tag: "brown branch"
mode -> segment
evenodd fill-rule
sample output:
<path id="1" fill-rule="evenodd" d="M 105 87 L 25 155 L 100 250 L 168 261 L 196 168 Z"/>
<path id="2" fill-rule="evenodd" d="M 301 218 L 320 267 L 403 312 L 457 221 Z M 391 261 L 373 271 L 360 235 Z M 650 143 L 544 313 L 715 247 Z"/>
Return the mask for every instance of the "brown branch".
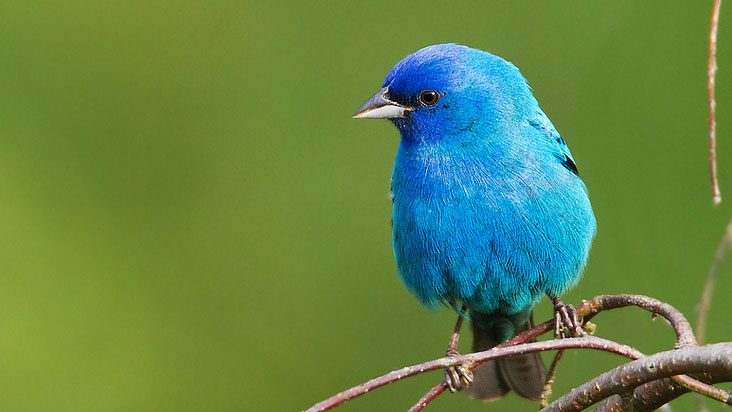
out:
<path id="1" fill-rule="evenodd" d="M 637 388 L 632 394 L 625 391 L 627 396 L 615 396 L 597 408 L 596 412 L 624 411 L 628 410 L 641 411 L 640 407 L 649 399 L 666 399 L 662 402 L 655 402 L 652 407 L 644 410 L 652 411 L 661 407 L 674 398 L 690 391 L 694 391 L 699 394 L 721 402 L 728 403 L 731 395 L 722 390 L 688 376 L 680 375 L 672 378 L 651 382 Z M 441 394 L 445 390 L 445 386 L 441 384 L 434 387 L 428 392 L 413 406 L 408 410 L 411 412 L 420 411 Z M 660 386 L 659 382 L 664 382 Z"/>
<path id="2" fill-rule="evenodd" d="M 654 411 L 671 401 L 691 391 L 670 378 L 664 378 L 649 382 L 638 387 L 633 391 L 632 396 L 622 399 L 616 396 L 609 398 L 595 408 L 595 412 L 606 412 L 632 410 L 636 412 L 649 412 Z M 690 375 L 708 385 L 715 383 L 729 381 L 732 377 L 731 371 L 714 371 L 707 370 L 702 373 Z M 724 395 L 723 391 L 719 390 L 721 395 Z M 732 395 L 726 394 L 727 398 Z"/>
<path id="3" fill-rule="evenodd" d="M 718 205 L 721 201 L 721 194 L 718 183 L 716 153 L 716 132 L 715 109 L 716 102 L 715 97 L 715 78 L 717 67 L 716 57 L 717 41 L 717 37 L 721 0 L 714 0 L 710 26 L 708 51 L 707 84 L 708 89 L 709 121 L 709 153 L 710 175 L 712 190 L 712 196 L 714 205 Z"/>
<path id="4" fill-rule="evenodd" d="M 540 336 L 553 329 L 555 321 L 551 320 L 537 326 L 530 330 L 523 332 L 509 340 L 500 344 L 492 349 L 498 349 L 523 344 Z M 447 389 L 447 385 L 443 381 L 433 387 L 410 408 L 408 412 L 419 412 L 428 404 L 438 397 Z M 582 309 L 585 308 L 581 306 L 578 310 L 578 314 L 583 314 Z M 480 364 L 476 364 L 469 368 L 472 371 Z"/>
<path id="5" fill-rule="evenodd" d="M 663 378 L 642 385 L 637 387 L 630 398 L 621 403 L 617 397 L 613 397 L 609 398 L 595 408 L 595 412 L 606 412 L 632 410 L 636 412 L 649 412 L 654 411 L 671 401 L 689 392 L 689 389 L 683 387 L 669 378 Z M 709 373 L 707 370 L 704 374 L 690 374 L 709 384 L 728 381 L 732 379 L 729 371 Z"/>
<path id="6" fill-rule="evenodd" d="M 639 412 L 644 411 L 649 412 L 659 410 L 670 410 L 669 402 L 692 391 L 675 382 L 670 378 L 664 378 L 645 383 L 626 393 L 622 396 L 614 395 L 603 401 L 592 410 L 596 412 L 630 411 Z M 697 393 L 696 400 L 703 401 L 704 397 Z M 726 406 L 726 402 L 721 399 L 714 399 L 721 402 L 722 407 Z"/>
<path id="7" fill-rule="evenodd" d="M 718 246 L 706 280 L 699 306 L 697 310 L 696 337 L 699 343 L 703 343 L 705 337 L 708 312 L 711 304 L 712 296 L 718 274 L 723 260 L 727 252 L 732 246 L 732 221 L 730 221 L 726 228 L 725 232 Z"/>
<path id="8" fill-rule="evenodd" d="M 683 314 L 670 305 L 649 297 L 641 295 L 602 295 L 584 302 L 577 308 L 578 315 L 584 318 L 584 322 L 588 321 L 601 311 L 615 309 L 630 306 L 636 306 L 662 316 L 672 325 L 677 337 L 677 347 L 683 346 L 694 345 L 695 341 L 694 335 L 690 325 Z M 554 322 L 549 320 L 531 330 L 524 332 L 505 342 L 496 346 L 496 348 L 508 347 L 529 341 L 543 334 L 552 329 Z M 432 388 L 411 408 L 409 412 L 418 412 L 443 393 L 447 389 L 443 381 Z"/>
<path id="9" fill-rule="evenodd" d="M 522 332 L 511 339 L 496 346 L 492 349 L 497 349 L 522 344 L 534 339 L 553 329 L 554 325 L 554 321 L 550 320 L 527 331 Z M 419 412 L 431 402 L 442 394 L 447 388 L 447 386 L 443 381 L 433 387 L 410 408 L 408 412 Z M 583 315 L 583 310 L 588 310 L 589 306 L 582 305 L 578 309 L 577 307 L 578 315 Z M 477 364 L 468 369 L 472 370 L 479 365 Z"/>
<path id="10" fill-rule="evenodd" d="M 442 384 L 433 387 L 408 410 L 408 412 L 419 412 L 431 402 L 438 397 L 441 393 L 445 391 L 446 386 Z"/>
<path id="11" fill-rule="evenodd" d="M 602 311 L 615 309 L 630 306 L 636 306 L 662 316 L 672 325 L 677 337 L 677 348 L 696 344 L 693 332 L 689 323 L 683 314 L 670 305 L 649 297 L 641 295 L 602 295 L 587 301 L 583 301 L 581 305 L 577 307 L 577 313 L 586 322 Z M 510 340 L 496 346 L 496 348 L 506 347 L 526 342 L 539 336 L 552 329 L 554 322 L 548 321 L 530 330 L 516 336 Z M 411 408 L 409 412 L 417 412 L 421 410 L 445 391 L 446 386 L 443 382 L 433 387 Z"/>
<path id="12" fill-rule="evenodd" d="M 608 397 L 625 392 L 629 389 L 662 378 L 685 374 L 703 373 L 718 374 L 725 380 L 732 380 L 732 342 L 699 347 L 695 346 L 677 349 L 648 356 L 620 366 L 595 378 L 583 384 L 549 405 L 543 411 L 547 412 L 558 411 L 567 412 L 580 411 Z M 723 401 L 728 404 L 732 405 L 732 397 L 722 390 L 726 395 Z"/>
<path id="13" fill-rule="evenodd" d="M 676 335 L 677 341 L 677 347 L 683 347 L 697 344 L 690 324 L 682 313 L 672 306 L 668 304 L 647 296 L 639 295 L 603 295 L 594 298 L 588 302 L 584 301 L 578 310 L 584 309 L 585 303 L 589 304 L 589 310 L 587 314 L 581 313 L 586 321 L 592 318 L 598 313 L 602 311 L 620 308 L 630 306 L 636 306 L 663 317 L 670 323 Z"/>
<path id="14" fill-rule="evenodd" d="M 653 411 L 665 404 L 690 391 L 671 379 L 667 378 L 647 383 L 636 388 L 632 397 L 623 400 L 618 397 L 609 399 L 594 409 L 599 412 L 604 412 L 620 410 Z M 704 342 L 707 315 L 710 305 L 715 282 L 722 261 L 726 251 L 732 248 L 732 222 L 730 222 L 718 247 L 707 278 L 698 311 L 697 324 L 697 336 L 700 342 Z M 709 384 L 726 380 L 724 376 L 707 373 L 692 376 Z"/>
<path id="15" fill-rule="evenodd" d="M 340 393 L 314 406 L 310 410 L 326 410 L 341 404 L 346 401 L 391 382 L 416 374 L 457 365 L 463 363 L 467 359 L 473 363 L 471 369 L 484 361 L 501 356 L 509 356 L 509 353 L 497 351 L 505 349 L 511 351 L 517 350 L 516 345 L 523 351 L 527 345 L 519 345 L 537 337 L 551 330 L 553 326 L 553 321 L 548 321 L 528 331 L 522 333 L 488 351 L 456 357 L 444 358 L 397 370 L 385 375 Z M 677 346 L 681 347 L 695 344 L 694 335 L 686 318 L 677 310 L 670 305 L 646 296 L 636 295 L 603 295 L 584 302 L 577 307 L 577 313 L 587 320 L 593 317 L 599 312 L 629 306 L 637 306 L 667 319 L 675 331 L 677 338 Z M 446 388 L 442 382 L 433 388 L 414 405 L 412 410 L 418 411 L 441 394 Z M 484 359 L 479 357 L 469 358 L 471 356 L 477 356 L 490 352 L 491 356 Z"/>
<path id="16" fill-rule="evenodd" d="M 600 350 L 618 354 L 625 357 L 633 359 L 641 357 L 642 353 L 631 347 L 608 340 L 595 337 L 582 337 L 529 343 L 507 347 L 490 349 L 486 351 L 451 357 L 446 357 L 399 369 L 393 371 L 335 395 L 315 405 L 306 411 L 311 412 L 328 410 L 349 400 L 362 395 L 387 384 L 412 376 L 434 370 L 465 364 L 476 364 L 497 358 L 542 351 L 576 348 Z"/>

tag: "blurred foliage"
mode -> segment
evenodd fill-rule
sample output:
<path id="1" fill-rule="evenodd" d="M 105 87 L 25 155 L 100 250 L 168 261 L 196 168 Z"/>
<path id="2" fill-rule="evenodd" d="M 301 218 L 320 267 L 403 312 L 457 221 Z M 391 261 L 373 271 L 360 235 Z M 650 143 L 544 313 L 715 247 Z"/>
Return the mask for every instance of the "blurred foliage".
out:
<path id="1" fill-rule="evenodd" d="M 0 6 L 0 262 L 0 409 L 11 411 L 102 411 L 296 410 L 383 372 L 443 355 L 455 315 L 425 311 L 402 287 L 396 275 L 390 242 L 388 184 L 398 133 L 386 122 L 351 121 L 350 113 L 378 88 L 386 71 L 403 56 L 428 44 L 453 41 L 492 51 L 515 62 L 530 81 L 541 104 L 570 145 L 590 191 L 600 227 L 585 279 L 566 300 L 620 292 L 647 294 L 672 303 L 692 318 L 714 250 L 732 210 L 732 14 L 722 8 L 719 43 L 718 102 L 720 178 L 725 201 L 718 209 L 711 206 L 707 161 L 706 44 L 711 2 L 614 1 L 610 2 L 399 2 L 71 1 L 3 2 Z M 597 317 L 598 334 L 650 351 L 671 347 L 673 336 L 665 325 L 638 311 L 626 310 Z M 442 376 L 436 372 L 386 387 L 344 406 L 343 410 L 404 410 Z M 610 355 L 571 351 L 559 369 L 558 394 L 620 362 Z M 707 340 L 731 340 L 732 264 L 722 268 Z M 446 394 L 428 410 L 534 410 L 534 406 L 512 397 L 489 405 Z M 550 317 L 545 303 L 538 307 L 538 320 Z"/>

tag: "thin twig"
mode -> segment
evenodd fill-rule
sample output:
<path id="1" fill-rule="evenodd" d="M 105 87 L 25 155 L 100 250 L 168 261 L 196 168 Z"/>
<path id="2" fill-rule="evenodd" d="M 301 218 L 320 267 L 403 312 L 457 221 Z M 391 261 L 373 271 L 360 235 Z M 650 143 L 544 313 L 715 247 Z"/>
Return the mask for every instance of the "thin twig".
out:
<path id="1" fill-rule="evenodd" d="M 556 372 L 558 365 L 562 358 L 564 354 L 565 350 L 559 350 L 555 355 L 549 369 L 547 373 L 547 377 L 541 396 L 540 407 L 542 408 L 547 406 L 551 397 L 553 384 L 555 380 Z"/>
<path id="2" fill-rule="evenodd" d="M 697 340 L 700 344 L 704 342 L 706 331 L 706 325 L 708 313 L 711 304 L 712 296 L 718 274 L 723 260 L 727 252 L 732 246 L 732 221 L 730 221 L 726 228 L 725 232 L 721 239 L 716 251 L 715 255 L 706 280 L 699 306 L 697 310 L 696 335 Z"/>
<path id="3" fill-rule="evenodd" d="M 663 352 L 648 356 L 620 366 L 593 379 L 579 386 L 545 408 L 544 412 L 560 411 L 565 412 L 581 411 L 599 401 L 650 381 L 682 374 L 690 374 L 702 372 L 727 374 L 728 379 L 732 379 L 732 343 L 728 342 L 701 347 L 694 346 Z M 724 390 L 724 396 L 720 401 L 732 405 L 732 399 Z"/>
<path id="4" fill-rule="evenodd" d="M 408 410 L 408 412 L 417 412 L 422 411 L 425 407 L 442 393 L 445 389 L 444 385 L 440 384 L 433 387 Z"/>
<path id="5" fill-rule="evenodd" d="M 707 83 L 709 99 L 708 98 L 709 110 L 709 153 L 710 173 L 713 201 L 714 205 L 718 205 L 721 201 L 721 193 L 719 187 L 717 173 L 716 148 L 716 132 L 715 109 L 716 102 L 715 97 L 715 77 L 717 69 L 716 55 L 717 43 L 717 37 L 721 0 L 714 0 L 710 26 L 708 52 Z"/>

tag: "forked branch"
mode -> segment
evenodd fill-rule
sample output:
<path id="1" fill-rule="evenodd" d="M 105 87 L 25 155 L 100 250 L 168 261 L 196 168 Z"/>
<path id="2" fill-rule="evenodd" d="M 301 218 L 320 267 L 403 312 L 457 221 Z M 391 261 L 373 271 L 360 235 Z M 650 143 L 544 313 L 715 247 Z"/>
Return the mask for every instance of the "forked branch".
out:
<path id="1" fill-rule="evenodd" d="M 553 326 L 553 321 L 548 321 L 487 351 L 452 357 L 446 357 L 396 370 L 335 395 L 311 407 L 308 411 L 324 411 L 392 382 L 430 371 L 460 365 L 470 365 L 471 370 L 486 361 L 502 357 L 539 351 L 573 349 L 590 349 L 607 351 L 632 359 L 646 359 L 642 353 L 629 346 L 597 337 L 586 337 L 525 343 L 551 330 Z M 604 295 L 583 302 L 577 308 L 578 314 L 588 320 L 603 311 L 630 306 L 636 306 L 667 319 L 675 331 L 677 348 L 698 348 L 689 323 L 681 313 L 670 305 L 649 297 L 637 295 Z M 648 380 L 641 379 L 625 386 L 603 381 L 594 383 L 602 383 L 602 388 L 611 388 L 610 393 L 605 390 L 593 395 L 592 404 L 614 394 L 613 390 L 620 388 L 625 393 L 633 393 L 633 389 L 653 380 L 671 376 L 676 387 L 698 392 L 717 400 L 728 402 L 730 398 L 726 392 L 688 376 L 683 376 L 684 372 L 672 373 L 678 369 L 661 368 L 659 374 L 647 373 Z M 445 384 L 441 383 L 433 388 L 414 405 L 411 410 L 419 411 L 446 389 Z M 606 374 L 610 380 L 628 372 L 619 368 Z M 720 356 L 728 354 L 727 349 L 732 350 L 732 343 L 722 349 L 715 351 Z M 552 409 L 557 402 L 573 402 L 564 397 L 546 407 Z M 575 392 L 575 396 L 585 396 L 584 392 Z M 684 351 L 681 358 L 668 358 L 674 360 L 685 359 Z M 732 372 L 732 356 L 728 363 Z M 690 367 L 691 372 L 699 372 L 694 367 Z M 661 356 L 662 361 L 668 359 Z M 705 358 L 698 361 L 703 363 Z"/>

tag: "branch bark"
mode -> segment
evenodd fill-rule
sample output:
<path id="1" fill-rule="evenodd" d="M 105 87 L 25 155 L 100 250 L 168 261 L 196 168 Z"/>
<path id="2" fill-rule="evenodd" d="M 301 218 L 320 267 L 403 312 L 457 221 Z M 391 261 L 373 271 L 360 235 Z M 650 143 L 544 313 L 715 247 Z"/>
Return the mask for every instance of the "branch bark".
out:
<path id="1" fill-rule="evenodd" d="M 671 325 L 677 337 L 676 347 L 683 347 L 697 344 L 694 334 L 688 321 L 682 313 L 670 305 L 647 296 L 639 295 L 600 295 L 588 301 L 583 301 L 577 308 L 578 315 L 584 317 L 583 321 L 588 321 L 602 311 L 632 306 L 636 306 L 655 314 L 663 316 Z M 506 347 L 526 342 L 535 338 L 549 331 L 553 326 L 553 321 L 548 321 L 532 329 L 520 334 L 508 341 L 498 345 L 496 348 Z M 438 397 L 447 389 L 444 382 L 433 387 L 410 408 L 410 412 L 419 412 L 427 405 Z"/>
<path id="2" fill-rule="evenodd" d="M 612 395 L 624 393 L 645 383 L 659 379 L 683 374 L 706 373 L 717 375 L 723 380 L 727 381 L 732 380 L 732 343 L 727 342 L 713 345 L 698 347 L 689 347 L 663 352 L 642 358 L 619 367 L 613 370 L 603 374 L 571 391 L 545 408 L 543 412 L 569 412 L 580 411 Z M 732 398 L 727 393 L 725 403 L 732 405 Z"/>
<path id="3" fill-rule="evenodd" d="M 629 346 L 595 337 L 576 338 L 529 343 L 525 343 L 551 330 L 553 326 L 553 321 L 548 321 L 487 351 L 454 357 L 447 357 L 396 370 L 335 395 L 311 407 L 308 411 L 320 411 L 329 409 L 384 385 L 421 373 L 467 363 L 472 369 L 481 363 L 495 358 L 531 352 L 572 348 L 581 348 L 603 350 L 636 359 L 644 355 Z M 588 320 L 603 311 L 630 306 L 636 306 L 663 317 L 668 320 L 676 334 L 676 348 L 695 347 L 696 343 L 690 324 L 682 314 L 672 306 L 649 297 L 638 295 L 603 295 L 583 302 L 577 308 L 578 314 Z M 686 391 L 693 390 L 715 399 L 727 401 L 728 395 L 723 391 L 687 376 L 678 376 L 673 378 L 677 382 L 671 381 L 670 388 L 682 388 Z M 442 393 L 446 386 L 442 383 L 430 389 L 410 410 L 419 411 Z M 639 386 L 635 392 L 642 398 L 645 390 L 655 390 L 660 388 Z M 626 398 L 630 398 L 630 392 Z"/>
<path id="4" fill-rule="evenodd" d="M 323 411 L 328 410 L 349 400 L 362 395 L 387 384 L 415 375 L 426 372 L 464 364 L 476 364 L 502 357 L 541 351 L 576 348 L 600 350 L 618 354 L 628 358 L 635 359 L 644 355 L 632 347 L 597 337 L 582 337 L 529 343 L 507 347 L 490 349 L 486 351 L 452 357 L 445 357 L 420 364 L 406 367 L 393 371 L 335 395 L 315 405 L 307 410 L 308 412 Z"/>

